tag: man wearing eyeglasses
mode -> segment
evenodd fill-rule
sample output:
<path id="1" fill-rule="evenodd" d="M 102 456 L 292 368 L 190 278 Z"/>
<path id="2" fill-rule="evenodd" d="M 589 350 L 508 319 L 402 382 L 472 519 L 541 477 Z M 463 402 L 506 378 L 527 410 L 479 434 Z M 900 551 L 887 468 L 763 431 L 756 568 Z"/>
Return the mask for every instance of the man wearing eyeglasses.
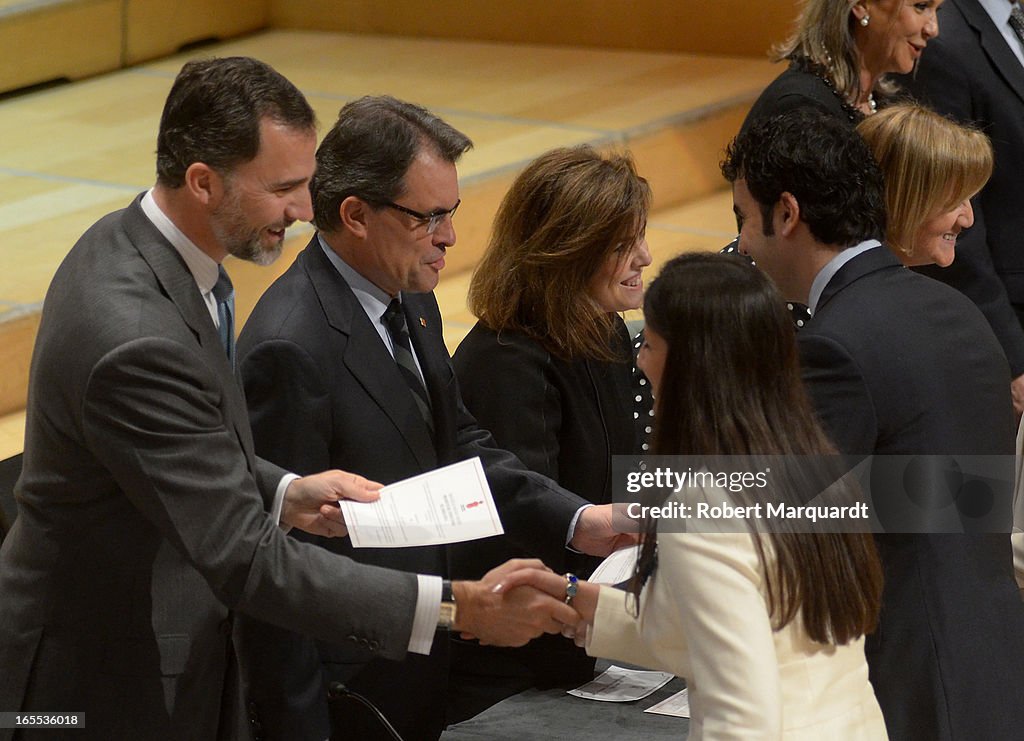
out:
<path id="1" fill-rule="evenodd" d="M 340 467 L 386 484 L 464 459 L 480 455 L 507 533 L 543 558 L 560 552 L 570 540 L 575 548 L 597 554 L 609 551 L 615 540 L 607 507 L 591 507 L 550 480 L 528 471 L 512 454 L 499 450 L 463 406 L 443 340 L 441 316 L 432 293 L 456 237 L 452 217 L 460 204 L 456 162 L 472 144 L 466 136 L 423 108 L 388 97 L 366 97 L 347 104 L 317 150 L 317 172 L 310 186 L 317 233 L 289 270 L 261 297 L 239 340 L 239 356 L 258 454 L 297 473 Z M 329 734 L 325 686 L 337 680 L 374 700 L 407 741 L 437 738 L 443 729 L 448 670 L 448 641 L 436 640 L 430 656 L 409 655 L 405 661 L 364 663 L 335 646 L 319 645 L 271 626 L 249 623 L 242 630 L 253 657 L 249 698 L 267 738 L 322 739 Z M 312 538 L 325 547 L 361 561 L 424 574 L 447 574 L 445 547 L 352 550 L 349 544 Z M 345 716 L 347 739 L 389 738 Z"/>

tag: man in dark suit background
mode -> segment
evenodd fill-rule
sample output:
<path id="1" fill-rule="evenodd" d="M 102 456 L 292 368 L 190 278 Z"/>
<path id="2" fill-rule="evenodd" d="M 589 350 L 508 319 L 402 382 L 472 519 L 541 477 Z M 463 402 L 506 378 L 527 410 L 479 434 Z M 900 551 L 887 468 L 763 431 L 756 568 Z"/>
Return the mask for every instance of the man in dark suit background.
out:
<path id="1" fill-rule="evenodd" d="M 842 453 L 870 455 L 998 455 L 1013 460 L 1013 425 L 1006 358 L 983 316 L 965 296 L 935 280 L 907 271 L 880 242 L 885 226 L 881 176 L 861 138 L 845 126 L 816 112 L 803 111 L 762 121 L 733 140 L 722 167 L 733 186 L 734 206 L 740 228 L 740 248 L 776 281 L 786 298 L 807 302 L 813 318 L 798 334 L 804 376 L 822 421 Z M 873 684 L 892 739 L 1004 739 L 1019 736 L 1024 723 L 1020 693 L 1024 683 L 1024 609 L 1014 587 L 1008 534 L 888 534 L 876 538 L 886 575 L 879 629 L 868 638 L 866 649 Z M 1001 522 L 1009 532 L 1009 496 L 996 500 Z M 871 491 L 875 502 L 907 496 L 902 490 Z"/>
<path id="2" fill-rule="evenodd" d="M 48 291 L 32 362 L 23 471 L 16 489 L 19 515 L 0 552 L 0 709 L 6 712 L 85 713 L 80 738 L 161 740 L 235 738 L 242 732 L 232 625 L 234 610 L 355 647 L 364 655 L 400 659 L 434 633 L 441 600 L 415 576 L 359 564 L 284 536 L 278 521 L 326 536 L 345 533 L 337 498 L 374 498 L 375 485 L 341 470 L 299 478 L 255 455 L 245 402 L 231 364 L 230 293 L 218 264 L 229 254 L 264 264 L 275 258 L 289 224 L 312 215 L 308 184 L 315 168 L 315 114 L 298 89 L 266 65 L 253 59 L 231 58 L 187 63 L 171 88 L 162 116 L 157 147 L 157 185 L 124 210 L 108 215 L 87 231 L 61 264 Z M 454 626 L 487 640 L 517 644 L 575 618 L 562 600 L 525 593 L 503 605 L 490 590 L 500 573 L 488 582 L 453 584 L 459 611 Z M 21 738 L 51 738 L 51 730 L 21 730 Z"/>
<path id="3" fill-rule="evenodd" d="M 499 449 L 463 406 L 443 338 L 441 317 L 433 293 L 448 249 L 456 240 L 452 217 L 460 202 L 456 162 L 471 145 L 468 138 L 423 108 L 387 97 L 368 97 L 347 104 L 317 150 L 317 172 L 311 186 L 317 234 L 289 270 L 264 293 L 240 338 L 241 366 L 258 452 L 298 473 L 340 465 L 386 483 L 480 455 L 507 533 L 545 557 L 561 553 L 572 535 L 573 546 L 591 553 L 608 552 L 612 538 L 608 506 L 581 509 L 587 503 L 524 467 L 513 455 Z M 266 726 L 283 739 L 322 739 L 327 735 L 324 682 L 341 680 L 375 700 L 407 740 L 436 738 L 443 729 L 448 667 L 448 647 L 436 644 L 430 657 L 413 657 L 397 666 L 378 661 L 364 667 L 365 657 L 322 645 L 322 671 L 310 641 L 250 624 L 250 642 L 264 648 L 254 669 L 251 696 Z M 446 548 L 350 550 L 350 543 L 317 542 L 372 564 L 436 574 L 447 572 Z M 350 730 L 351 738 L 372 739 L 372 729 Z M 393 311 L 400 314 L 398 329 L 386 325 Z"/>
<path id="4" fill-rule="evenodd" d="M 955 261 L 949 268 L 928 267 L 921 271 L 960 289 L 982 309 L 1007 355 L 1012 375 L 1014 404 L 1018 414 L 1024 411 L 1024 194 L 1020 179 L 1024 166 L 1024 14 L 1019 8 L 1018 32 L 1011 23 L 1011 11 L 1020 4 L 1004 0 L 947 0 L 941 11 L 941 36 L 930 42 L 914 73 L 900 80 L 914 95 L 935 109 L 965 123 L 974 123 L 991 138 L 995 154 L 994 173 L 986 186 L 973 201 L 975 224 L 958 238 Z"/>

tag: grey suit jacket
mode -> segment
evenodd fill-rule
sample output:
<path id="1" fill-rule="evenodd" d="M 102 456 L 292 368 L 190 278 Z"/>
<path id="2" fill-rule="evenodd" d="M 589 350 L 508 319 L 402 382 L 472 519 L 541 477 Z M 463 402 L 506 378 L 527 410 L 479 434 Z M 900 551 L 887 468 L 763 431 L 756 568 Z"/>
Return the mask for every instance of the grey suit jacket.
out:
<path id="1" fill-rule="evenodd" d="M 325 639 L 346 640 L 366 647 L 366 653 L 400 659 L 406 651 L 416 593 L 414 577 L 356 564 L 288 538 L 264 511 L 283 470 L 255 457 L 245 403 L 194 280 L 177 253 L 146 218 L 137 200 L 127 209 L 108 215 L 85 233 L 58 269 L 47 295 L 32 363 L 23 474 L 16 489 L 20 515 L 0 554 L 0 709 L 30 711 L 72 710 L 85 713 L 88 739 L 226 739 L 236 734 L 234 660 L 230 638 L 232 608 Z"/>
<path id="2" fill-rule="evenodd" d="M 975 224 L 958 239 L 955 262 L 948 268 L 928 267 L 922 271 L 963 291 L 981 308 L 1007 354 L 1014 377 L 1024 372 L 1024 331 L 1010 304 L 1024 308 L 1024 209 L 1022 205 L 1021 174 L 1024 170 L 1024 69 L 978 0 L 948 0 L 940 14 L 940 36 L 929 43 L 915 73 L 901 80 L 911 92 L 940 112 L 979 126 L 991 139 L 995 154 L 995 168 L 989 183 L 974 200 Z"/>

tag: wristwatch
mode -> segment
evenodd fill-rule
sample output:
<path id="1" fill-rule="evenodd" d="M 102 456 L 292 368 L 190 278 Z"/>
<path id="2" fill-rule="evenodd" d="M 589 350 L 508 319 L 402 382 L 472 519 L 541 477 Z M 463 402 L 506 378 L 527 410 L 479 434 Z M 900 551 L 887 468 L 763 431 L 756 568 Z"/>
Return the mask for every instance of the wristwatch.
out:
<path id="1" fill-rule="evenodd" d="M 437 625 L 439 629 L 451 630 L 457 619 L 457 605 L 453 594 L 451 582 L 446 579 L 442 581 L 442 590 L 439 616 Z"/>

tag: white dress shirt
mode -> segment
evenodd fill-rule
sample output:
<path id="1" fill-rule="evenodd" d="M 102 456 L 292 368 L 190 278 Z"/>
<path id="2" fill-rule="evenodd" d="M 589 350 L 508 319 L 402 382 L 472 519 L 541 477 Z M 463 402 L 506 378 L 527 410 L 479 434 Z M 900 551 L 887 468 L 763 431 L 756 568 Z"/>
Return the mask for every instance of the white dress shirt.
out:
<path id="1" fill-rule="evenodd" d="M 1010 14 L 1014 3 L 1006 0 L 978 0 L 979 3 L 992 19 L 995 26 L 1000 32 L 1006 41 L 1009 47 L 1024 67 L 1024 44 L 1009 24 Z"/>
<path id="2" fill-rule="evenodd" d="M 871 239 L 841 251 L 832 258 L 819 272 L 813 281 L 809 294 L 807 306 L 812 316 L 815 312 L 824 289 L 839 270 L 848 262 L 858 255 L 871 249 L 882 246 L 878 240 Z"/>

